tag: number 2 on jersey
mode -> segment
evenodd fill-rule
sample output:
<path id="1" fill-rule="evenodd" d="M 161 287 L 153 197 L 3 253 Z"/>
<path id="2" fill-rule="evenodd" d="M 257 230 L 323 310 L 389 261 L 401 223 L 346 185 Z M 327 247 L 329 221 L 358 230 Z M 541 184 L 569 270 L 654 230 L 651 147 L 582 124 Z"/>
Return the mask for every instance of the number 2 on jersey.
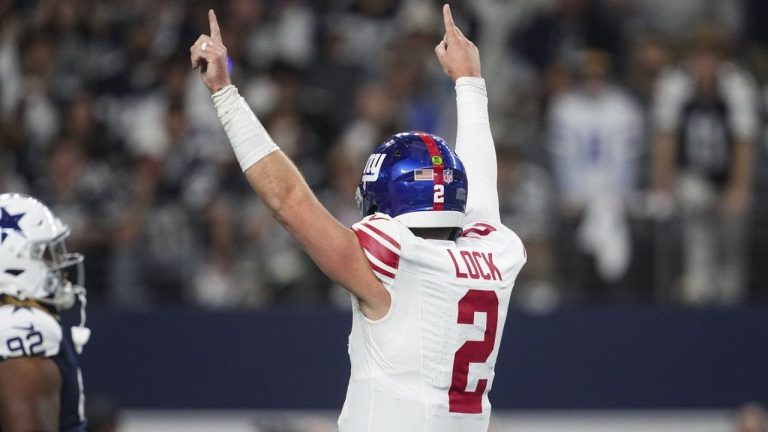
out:
<path id="1" fill-rule="evenodd" d="M 482 399 L 488 383 L 488 379 L 479 379 L 475 391 L 467 391 L 468 376 L 470 363 L 485 363 L 492 352 L 495 344 L 498 316 L 499 301 L 495 292 L 470 289 L 458 303 L 458 324 L 474 324 L 474 312 L 484 312 L 486 316 L 486 323 L 483 341 L 466 341 L 456 352 L 454 357 L 452 379 L 449 395 L 449 412 L 473 414 L 482 414 Z"/>

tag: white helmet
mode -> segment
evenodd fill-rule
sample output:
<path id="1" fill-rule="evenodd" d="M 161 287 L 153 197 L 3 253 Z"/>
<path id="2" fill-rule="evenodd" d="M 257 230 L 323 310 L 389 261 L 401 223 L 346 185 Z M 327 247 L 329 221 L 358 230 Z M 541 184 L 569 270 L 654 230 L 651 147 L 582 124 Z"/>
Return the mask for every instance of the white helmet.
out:
<path id="1" fill-rule="evenodd" d="M 72 307 L 78 297 L 84 304 L 85 296 L 83 262 L 83 255 L 74 253 L 66 253 L 65 241 L 70 233 L 69 227 L 53 214 L 49 208 L 34 198 L 24 194 L 9 193 L 0 195 L 0 294 L 6 294 L 22 300 L 32 299 L 59 309 L 67 309 Z"/>

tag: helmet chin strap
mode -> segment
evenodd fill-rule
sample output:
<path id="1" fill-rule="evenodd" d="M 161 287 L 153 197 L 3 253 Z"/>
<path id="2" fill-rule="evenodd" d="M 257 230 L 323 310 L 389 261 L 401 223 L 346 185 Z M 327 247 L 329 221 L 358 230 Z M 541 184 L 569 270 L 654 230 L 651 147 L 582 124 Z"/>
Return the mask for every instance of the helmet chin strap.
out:
<path id="1" fill-rule="evenodd" d="M 78 287 L 76 294 L 80 303 L 80 321 L 79 325 L 71 328 L 71 336 L 76 350 L 78 354 L 81 354 L 84 346 L 89 340 L 91 333 L 89 328 L 85 327 L 86 319 L 86 309 L 87 301 L 84 288 Z"/>

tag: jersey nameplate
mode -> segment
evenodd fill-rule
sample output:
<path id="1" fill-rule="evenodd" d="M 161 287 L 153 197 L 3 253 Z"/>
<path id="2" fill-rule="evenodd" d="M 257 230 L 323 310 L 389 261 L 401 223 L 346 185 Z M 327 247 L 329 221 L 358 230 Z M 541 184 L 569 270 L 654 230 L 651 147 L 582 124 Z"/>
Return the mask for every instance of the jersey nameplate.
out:
<path id="1" fill-rule="evenodd" d="M 470 251 L 466 250 L 457 251 L 457 257 L 451 249 L 446 249 L 449 255 L 455 268 L 455 277 L 461 279 L 502 280 L 501 272 L 493 261 L 493 254 L 489 252 Z"/>

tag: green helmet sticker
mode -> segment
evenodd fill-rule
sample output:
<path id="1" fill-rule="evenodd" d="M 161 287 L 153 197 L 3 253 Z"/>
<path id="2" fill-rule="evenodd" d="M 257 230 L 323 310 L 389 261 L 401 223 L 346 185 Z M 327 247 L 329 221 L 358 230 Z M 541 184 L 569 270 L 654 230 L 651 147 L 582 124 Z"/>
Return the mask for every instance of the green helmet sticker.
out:
<path id="1" fill-rule="evenodd" d="M 441 165 L 443 162 L 441 156 L 435 155 L 436 156 L 432 156 L 432 163 L 435 165 Z"/>

